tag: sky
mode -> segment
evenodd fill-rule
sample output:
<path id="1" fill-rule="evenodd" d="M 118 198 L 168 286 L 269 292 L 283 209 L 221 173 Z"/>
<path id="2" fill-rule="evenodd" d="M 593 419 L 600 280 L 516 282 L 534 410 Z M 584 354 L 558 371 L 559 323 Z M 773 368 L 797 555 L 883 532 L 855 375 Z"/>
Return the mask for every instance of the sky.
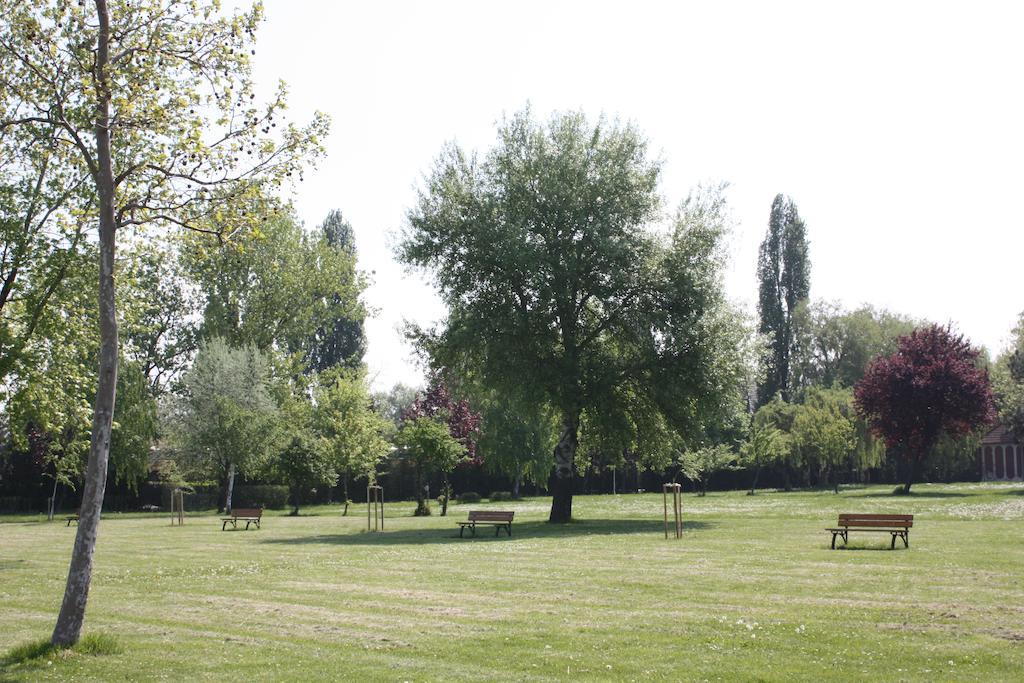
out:
<path id="1" fill-rule="evenodd" d="M 571 2 L 567 1 L 441 2 L 266 0 L 266 21 L 257 38 L 256 79 L 268 94 L 280 79 L 288 83 L 291 118 L 307 121 L 317 109 L 333 118 L 326 157 L 298 188 L 293 198 L 301 219 L 312 229 L 332 208 L 340 209 L 355 228 L 360 267 L 373 275 L 366 299 L 375 312 L 367 324 L 367 362 L 375 389 L 421 382 L 422 373 L 399 330 L 404 320 L 427 325 L 444 317 L 444 308 L 428 281 L 394 261 L 393 248 L 423 178 L 446 141 L 483 152 L 494 143 L 496 122 L 529 104 L 537 117 L 569 109 L 634 122 L 650 141 L 651 153 L 664 161 L 661 190 L 668 213 L 700 182 L 726 182 L 734 222 L 725 285 L 731 299 L 755 314 L 756 259 L 775 194 L 792 196 L 807 226 L 812 266 L 811 297 L 853 307 L 866 303 L 916 317 L 954 324 L 975 343 L 995 353 L 1004 347 L 1024 302 L 1018 282 L 1024 242 L 1024 90 L 1021 86 L 1023 2 Z"/>

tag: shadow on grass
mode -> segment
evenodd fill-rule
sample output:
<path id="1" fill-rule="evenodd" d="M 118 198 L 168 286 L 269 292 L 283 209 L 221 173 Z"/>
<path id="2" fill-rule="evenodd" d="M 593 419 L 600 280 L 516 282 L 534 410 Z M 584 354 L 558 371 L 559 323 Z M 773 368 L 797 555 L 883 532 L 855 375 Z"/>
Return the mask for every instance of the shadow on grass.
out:
<path id="1" fill-rule="evenodd" d="M 877 551 L 894 552 L 898 550 L 909 550 L 909 548 L 905 548 L 900 541 L 898 541 L 896 547 L 891 549 L 889 545 L 864 545 L 842 546 L 838 546 L 833 550 L 840 551 Z"/>
<path id="2" fill-rule="evenodd" d="M 481 527 L 474 538 L 467 529 L 464 538 L 460 538 L 458 528 L 453 524 L 454 529 L 407 529 L 370 533 L 326 534 L 261 540 L 265 543 L 292 545 L 314 544 L 359 545 L 431 545 L 476 542 L 506 542 L 522 539 L 555 538 L 576 538 L 584 536 L 627 535 L 645 534 L 664 535 L 664 525 L 662 520 L 621 520 L 587 519 L 565 524 L 551 524 L 539 521 L 513 523 L 511 539 L 502 531 L 500 536 L 496 536 L 490 527 Z M 713 522 L 685 520 L 683 534 L 713 527 Z"/>
<path id="3" fill-rule="evenodd" d="M 108 634 L 99 633 L 85 635 L 80 641 L 70 648 L 60 648 L 52 645 L 49 639 L 40 640 L 20 645 L 5 653 L 0 661 L 0 683 L 19 681 L 38 680 L 38 673 L 45 669 L 52 671 L 52 665 L 76 656 L 86 655 L 96 656 L 121 654 L 124 650 L 117 638 Z"/>

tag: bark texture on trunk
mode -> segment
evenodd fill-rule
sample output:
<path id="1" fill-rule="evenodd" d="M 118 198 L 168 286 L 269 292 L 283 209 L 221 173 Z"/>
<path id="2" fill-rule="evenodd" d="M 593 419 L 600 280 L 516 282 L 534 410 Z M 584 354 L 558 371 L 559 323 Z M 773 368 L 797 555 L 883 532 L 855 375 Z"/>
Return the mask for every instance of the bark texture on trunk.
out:
<path id="1" fill-rule="evenodd" d="M 578 445 L 579 414 L 566 416 L 563 422 L 563 429 L 554 451 L 555 466 L 550 479 L 550 487 L 552 495 L 552 504 L 549 518 L 549 522 L 558 523 L 565 523 L 572 520 L 572 501 L 575 484 L 575 457 Z"/>
<path id="2" fill-rule="evenodd" d="M 235 477 L 235 467 L 234 463 L 231 463 L 228 470 L 226 492 L 225 499 L 225 513 L 230 513 L 232 509 L 233 488 Z"/>
<path id="3" fill-rule="evenodd" d="M 109 116 L 110 93 L 107 70 L 109 61 L 109 15 L 106 0 L 95 0 L 99 28 L 94 72 L 97 86 L 95 135 L 96 139 L 96 159 L 95 180 L 99 202 L 99 282 L 98 295 L 100 340 L 98 381 L 94 409 L 89 456 L 85 477 L 79 520 L 69 568 L 65 592 L 51 641 L 56 646 L 67 647 L 76 643 L 80 638 L 91 581 L 93 558 L 105 488 L 118 368 L 118 333 L 116 316 L 114 275 L 116 227 L 114 201 L 115 188 L 110 145 Z"/>

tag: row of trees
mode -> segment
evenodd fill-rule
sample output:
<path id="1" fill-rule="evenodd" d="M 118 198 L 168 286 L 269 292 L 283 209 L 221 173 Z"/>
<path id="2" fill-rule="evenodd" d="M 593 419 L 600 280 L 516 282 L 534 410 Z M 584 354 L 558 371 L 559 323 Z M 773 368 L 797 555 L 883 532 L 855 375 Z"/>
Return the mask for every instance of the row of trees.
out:
<path id="1" fill-rule="evenodd" d="M 810 253 L 806 227 L 792 199 L 776 196 L 758 262 L 759 292 L 757 329 L 722 295 L 721 276 L 728 219 L 721 188 L 701 188 L 683 202 L 662 230 L 658 163 L 647 158 L 645 141 L 633 127 L 602 119 L 591 125 L 581 114 L 556 114 L 546 124 L 535 120 L 527 108 L 499 125 L 497 144 L 481 158 L 452 145 L 443 149 L 410 215 L 398 257 L 432 277 L 449 309 L 448 318 L 432 329 L 411 329 L 410 335 L 433 367 L 449 371 L 457 389 L 477 402 L 485 416 L 481 447 L 505 475 L 546 480 L 553 497 L 550 521 L 570 520 L 574 481 L 588 469 L 646 468 L 692 479 L 702 491 L 713 472 L 748 465 L 752 472 L 752 493 L 762 470 L 770 470 L 787 485 L 831 485 L 860 480 L 866 473 L 898 460 L 906 492 L 925 461 L 970 450 L 971 440 L 994 417 L 985 360 L 956 332 L 866 306 L 852 311 L 810 299 Z M 954 386 L 963 387 L 955 401 L 948 397 Z"/>

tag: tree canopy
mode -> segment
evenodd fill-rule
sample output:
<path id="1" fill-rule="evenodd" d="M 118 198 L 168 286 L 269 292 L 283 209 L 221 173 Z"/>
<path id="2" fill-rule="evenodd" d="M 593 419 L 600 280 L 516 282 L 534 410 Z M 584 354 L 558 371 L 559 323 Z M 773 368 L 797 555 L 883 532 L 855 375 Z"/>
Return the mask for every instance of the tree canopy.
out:
<path id="1" fill-rule="evenodd" d="M 858 412 L 869 424 L 874 433 L 885 440 L 888 450 L 906 463 L 904 491 L 909 493 L 918 468 L 942 436 L 961 437 L 991 422 L 994 416 L 993 398 L 987 370 L 978 366 L 979 351 L 971 347 L 967 340 L 947 327 L 934 325 L 916 330 L 900 339 L 897 352 L 876 358 L 855 388 L 855 401 Z"/>
<path id="2" fill-rule="evenodd" d="M 767 233 L 759 249 L 757 272 L 759 283 L 758 307 L 761 333 L 769 335 L 771 348 L 766 375 L 759 391 L 760 403 L 768 402 L 777 393 L 781 393 L 784 399 L 789 400 L 791 388 L 791 364 L 794 353 L 794 316 L 799 306 L 808 299 L 810 287 L 810 265 L 805 225 L 794 202 L 780 193 L 773 201 Z"/>
<path id="3" fill-rule="evenodd" d="M 736 392 L 736 320 L 723 301 L 720 284 L 721 242 L 724 224 L 721 194 L 714 190 L 697 194 L 681 207 L 667 238 L 652 229 L 660 214 L 660 163 L 648 158 L 646 141 L 633 126 L 601 119 L 592 124 L 580 113 L 555 114 L 547 123 L 536 122 L 527 109 L 500 123 L 497 144 L 481 159 L 451 144 L 445 147 L 410 213 L 399 258 L 431 272 L 450 313 L 441 327 L 419 337 L 440 366 L 474 367 L 486 387 L 525 387 L 558 411 L 560 436 L 554 450 L 551 521 L 569 521 L 582 418 L 653 456 L 668 446 L 659 436 L 669 430 L 698 431 Z"/>

